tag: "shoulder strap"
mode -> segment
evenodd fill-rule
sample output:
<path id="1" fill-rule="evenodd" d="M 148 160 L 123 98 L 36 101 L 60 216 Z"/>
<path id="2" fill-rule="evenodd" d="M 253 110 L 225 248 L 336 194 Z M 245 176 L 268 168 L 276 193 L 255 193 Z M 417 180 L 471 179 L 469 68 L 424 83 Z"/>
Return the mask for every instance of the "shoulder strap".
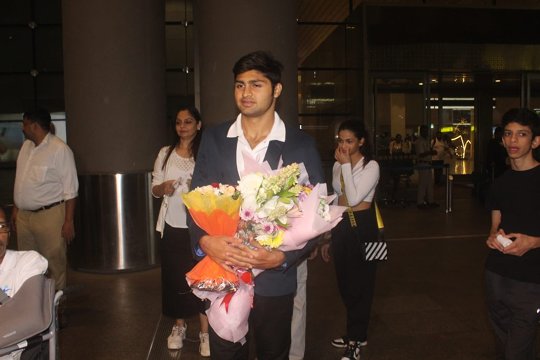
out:
<path id="1" fill-rule="evenodd" d="M 352 209 L 349 205 L 345 190 L 345 186 L 344 179 L 342 173 L 340 173 L 340 179 L 342 195 L 343 195 L 347 204 L 348 205 L 347 210 L 348 215 L 351 226 L 352 227 L 357 227 L 357 224 Z"/>

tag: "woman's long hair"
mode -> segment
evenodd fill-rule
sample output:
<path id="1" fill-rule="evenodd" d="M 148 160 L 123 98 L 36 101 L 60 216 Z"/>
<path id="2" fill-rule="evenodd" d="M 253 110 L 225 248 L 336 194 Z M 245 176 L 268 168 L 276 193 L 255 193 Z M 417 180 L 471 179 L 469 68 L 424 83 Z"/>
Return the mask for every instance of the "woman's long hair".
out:
<path id="1" fill-rule="evenodd" d="M 346 120 L 339 125 L 338 132 L 345 130 L 352 132 L 358 140 L 364 138 L 364 142 L 362 146 L 360 146 L 359 151 L 363 156 L 363 166 L 366 166 L 368 162 L 373 159 L 373 155 L 369 135 L 362 121 L 354 120 Z"/>
<path id="2" fill-rule="evenodd" d="M 191 154 L 196 161 L 197 154 L 199 147 L 202 135 L 202 124 L 201 127 L 196 133 L 195 138 L 191 141 L 190 156 Z M 177 110 L 176 115 L 181 111 L 188 111 L 193 118 L 195 119 L 197 124 L 201 123 L 202 119 L 199 110 L 194 106 L 189 105 L 181 107 Z M 175 147 L 181 143 L 181 139 L 178 135 L 176 131 L 176 125 L 174 125 L 173 129 L 176 139 L 175 143 L 169 146 L 167 153 L 162 165 L 162 169 L 164 169 L 171 154 Z M 173 124 L 176 124 L 176 116 L 175 116 Z"/>

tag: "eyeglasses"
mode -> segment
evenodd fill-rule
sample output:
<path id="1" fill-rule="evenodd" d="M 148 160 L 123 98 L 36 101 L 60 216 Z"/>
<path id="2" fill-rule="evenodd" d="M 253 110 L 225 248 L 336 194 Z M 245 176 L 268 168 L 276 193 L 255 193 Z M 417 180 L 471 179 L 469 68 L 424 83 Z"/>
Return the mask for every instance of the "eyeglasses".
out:
<path id="1" fill-rule="evenodd" d="M 0 223 L 0 233 L 9 233 L 10 231 L 10 225 L 7 223 Z"/>

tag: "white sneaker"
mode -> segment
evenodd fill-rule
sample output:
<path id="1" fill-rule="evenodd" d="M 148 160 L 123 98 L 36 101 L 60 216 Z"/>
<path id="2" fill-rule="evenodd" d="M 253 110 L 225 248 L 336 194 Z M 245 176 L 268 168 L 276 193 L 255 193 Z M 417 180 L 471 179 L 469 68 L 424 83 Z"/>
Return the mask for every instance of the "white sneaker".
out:
<path id="1" fill-rule="evenodd" d="M 209 334 L 207 333 L 199 333 L 200 342 L 199 351 L 200 355 L 204 357 L 210 357 L 210 353 Z"/>
<path id="2" fill-rule="evenodd" d="M 344 336 L 334 339 L 331 341 L 331 345 L 337 348 L 343 348 L 347 347 L 348 343 L 348 338 L 345 334 Z M 367 346 L 367 340 L 365 341 L 360 341 L 358 345 L 362 347 Z"/>
<path id="3" fill-rule="evenodd" d="M 173 326 L 171 333 L 168 338 L 167 341 L 168 349 L 173 350 L 177 350 L 182 348 L 183 346 L 183 341 L 186 337 L 187 324 L 185 324 L 184 327 L 180 327 L 176 325 Z"/>
<path id="4" fill-rule="evenodd" d="M 350 341 L 348 344 L 346 349 L 341 359 L 342 360 L 360 360 L 360 342 L 358 342 Z"/>

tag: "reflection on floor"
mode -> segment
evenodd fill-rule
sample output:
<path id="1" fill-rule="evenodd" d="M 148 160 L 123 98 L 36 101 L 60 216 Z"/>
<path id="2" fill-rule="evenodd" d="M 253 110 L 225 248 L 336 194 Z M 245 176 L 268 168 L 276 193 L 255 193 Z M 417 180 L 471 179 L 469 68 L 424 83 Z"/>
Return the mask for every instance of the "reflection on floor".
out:
<path id="1" fill-rule="evenodd" d="M 449 164 L 449 168 L 450 174 L 455 175 L 469 175 L 473 172 L 474 168 L 474 161 L 470 159 L 453 159 Z"/>
<path id="2" fill-rule="evenodd" d="M 167 340 L 175 321 L 172 319 L 166 317 L 160 316 L 158 320 L 148 354 L 147 359 L 177 359 L 198 358 L 197 356 L 199 349 L 199 321 L 191 321 L 188 325 L 188 329 L 186 339 L 184 339 L 182 349 L 178 350 L 171 350 L 167 349 Z"/>
<path id="3" fill-rule="evenodd" d="M 489 226 L 489 215 L 478 202 L 470 197 L 470 188 L 455 192 L 454 211 L 446 215 L 444 208 L 421 210 L 414 207 L 382 207 L 389 244 L 389 260 L 379 266 L 376 293 L 369 333 L 369 343 L 361 360 L 478 360 L 494 358 L 494 342 L 485 311 L 482 277 L 483 262 L 487 251 L 484 242 Z M 187 341 L 181 352 L 170 353 L 164 348 L 172 323 L 167 319 L 160 320 L 160 269 L 154 269 L 142 272 L 107 275 L 92 274 L 70 271 L 68 281 L 75 289 L 68 299 L 68 326 L 60 331 L 61 359 L 112 359 L 200 359 L 197 341 Z M 330 339 L 344 333 L 344 309 L 338 296 L 332 265 L 324 263 L 319 258 L 310 262 L 308 286 L 308 312 L 306 360 L 340 359 L 341 351 L 330 346 Z M 198 319 L 189 319 L 188 337 L 196 340 L 198 332 Z M 442 202 L 444 194 L 437 187 L 437 201 Z"/>

